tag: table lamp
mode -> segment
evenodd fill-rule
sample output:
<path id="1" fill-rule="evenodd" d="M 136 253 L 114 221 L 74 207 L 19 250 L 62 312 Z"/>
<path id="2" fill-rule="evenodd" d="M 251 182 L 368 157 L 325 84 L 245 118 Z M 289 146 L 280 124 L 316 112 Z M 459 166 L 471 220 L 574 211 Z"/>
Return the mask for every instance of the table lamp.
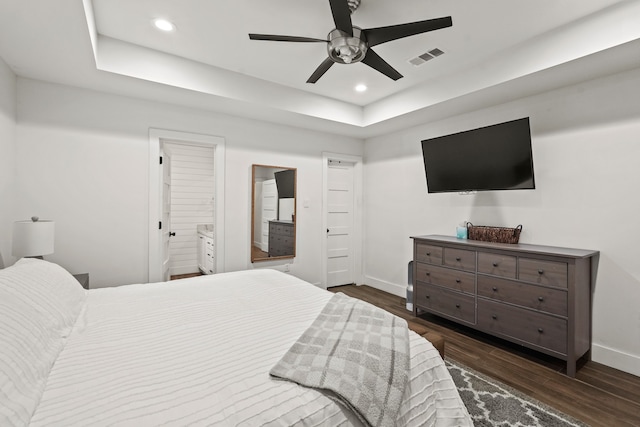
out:
<path id="1" fill-rule="evenodd" d="M 54 221 L 48 220 L 40 220 L 36 215 L 29 220 L 14 222 L 13 231 L 13 240 L 12 255 L 18 257 L 32 257 L 42 259 L 43 255 L 47 255 L 54 252 Z"/>

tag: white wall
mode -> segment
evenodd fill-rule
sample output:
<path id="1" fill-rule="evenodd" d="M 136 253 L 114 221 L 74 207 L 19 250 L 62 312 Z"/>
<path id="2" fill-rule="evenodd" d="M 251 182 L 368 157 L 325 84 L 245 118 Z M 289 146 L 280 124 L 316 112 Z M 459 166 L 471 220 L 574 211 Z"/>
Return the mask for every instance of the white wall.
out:
<path id="1" fill-rule="evenodd" d="M 600 250 L 601 254 L 594 296 L 593 325 L 593 359 L 640 376 L 640 263 L 638 257 L 640 199 L 638 195 L 640 147 L 640 69 L 596 80 L 412 128 L 404 131 L 367 140 L 365 144 L 365 282 L 404 296 L 407 279 L 407 263 L 412 257 L 412 242 L 408 236 L 431 234 L 455 235 L 455 226 L 460 221 L 469 220 L 478 225 L 524 226 L 520 242 Z M 536 190 L 489 192 L 473 195 L 427 194 L 420 140 L 526 116 L 531 118 Z"/>
<path id="2" fill-rule="evenodd" d="M 225 212 L 226 240 L 224 244 L 226 271 L 254 268 L 250 262 L 251 196 L 251 164 L 256 163 L 298 168 L 298 200 L 310 199 L 310 208 L 298 208 L 297 255 L 291 267 L 292 273 L 313 283 L 321 282 L 320 250 L 322 234 L 322 151 L 362 155 L 362 140 L 250 120 L 198 110 L 123 97 L 18 78 L 17 136 L 16 151 L 17 159 L 16 188 L 21 197 L 15 201 L 18 216 L 27 218 L 33 215 L 56 220 L 56 250 L 47 259 L 61 264 L 72 272 L 90 272 L 91 287 L 98 287 L 146 281 L 148 252 L 148 165 L 149 127 L 220 136 L 226 141 Z M 276 262 L 267 262 L 254 266 L 258 268 L 282 265 Z"/>
<path id="3" fill-rule="evenodd" d="M 15 145 L 16 123 L 16 77 L 4 61 L 0 57 L 0 269 L 5 265 L 13 264 L 14 260 L 11 254 L 11 246 L 12 226 L 14 219 L 13 205 L 14 193 L 15 154 L 14 149 Z"/>

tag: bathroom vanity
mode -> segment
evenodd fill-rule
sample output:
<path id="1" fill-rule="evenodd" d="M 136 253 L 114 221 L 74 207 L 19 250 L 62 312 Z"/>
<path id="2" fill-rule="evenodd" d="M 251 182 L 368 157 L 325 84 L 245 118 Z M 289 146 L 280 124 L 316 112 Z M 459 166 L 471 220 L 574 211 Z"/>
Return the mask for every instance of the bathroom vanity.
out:
<path id="1" fill-rule="evenodd" d="M 213 224 L 201 224 L 197 226 L 197 232 L 198 240 L 197 245 L 198 267 L 201 272 L 205 274 L 215 274 L 215 250 L 214 241 Z"/>

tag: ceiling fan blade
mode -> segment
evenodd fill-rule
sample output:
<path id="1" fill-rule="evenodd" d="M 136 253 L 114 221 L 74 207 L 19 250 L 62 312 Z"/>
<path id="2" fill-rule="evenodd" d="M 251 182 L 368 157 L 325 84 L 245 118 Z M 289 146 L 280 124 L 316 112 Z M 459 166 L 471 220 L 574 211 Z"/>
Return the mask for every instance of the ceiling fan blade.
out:
<path id="1" fill-rule="evenodd" d="M 427 20 L 410 23 L 374 28 L 363 30 L 369 46 L 375 46 L 390 41 L 402 38 L 452 26 L 452 21 L 451 17 L 440 18 Z"/>
<path id="2" fill-rule="evenodd" d="M 295 36 L 277 35 L 255 34 L 249 34 L 249 38 L 252 40 L 277 41 L 288 42 L 322 42 L 326 43 L 327 40 L 305 37 Z"/>
<path id="3" fill-rule="evenodd" d="M 377 54 L 371 49 L 368 49 L 366 54 L 362 62 L 374 69 L 387 76 L 395 81 L 403 77 L 401 74 L 392 67 Z"/>
<path id="4" fill-rule="evenodd" d="M 351 19 L 351 12 L 348 5 L 347 0 L 329 0 L 330 5 L 332 12 L 335 25 L 337 29 L 347 34 L 351 37 L 353 36 L 353 27 Z"/>
<path id="5" fill-rule="evenodd" d="M 326 72 L 334 63 L 335 62 L 330 59 L 332 58 L 326 58 L 314 72 L 309 78 L 306 83 L 316 83 L 319 78 L 323 76 Z"/>

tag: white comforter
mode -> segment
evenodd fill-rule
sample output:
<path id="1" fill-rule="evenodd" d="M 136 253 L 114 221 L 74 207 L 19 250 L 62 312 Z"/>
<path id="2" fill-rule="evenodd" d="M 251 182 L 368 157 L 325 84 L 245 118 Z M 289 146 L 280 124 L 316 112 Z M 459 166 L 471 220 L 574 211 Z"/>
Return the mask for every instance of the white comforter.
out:
<path id="1" fill-rule="evenodd" d="M 301 425 L 318 426 L 359 425 L 359 421 L 350 412 L 319 392 L 290 383 L 269 378 L 269 370 L 313 321 L 332 294 L 291 276 L 271 270 L 242 271 L 157 284 L 143 284 L 89 291 L 84 307 L 73 330 L 52 369 L 40 402 L 31 421 L 32 426 L 180 425 L 277 426 Z M 441 358 L 431 344 L 411 332 L 411 367 L 410 380 L 397 425 L 473 425 Z"/>

